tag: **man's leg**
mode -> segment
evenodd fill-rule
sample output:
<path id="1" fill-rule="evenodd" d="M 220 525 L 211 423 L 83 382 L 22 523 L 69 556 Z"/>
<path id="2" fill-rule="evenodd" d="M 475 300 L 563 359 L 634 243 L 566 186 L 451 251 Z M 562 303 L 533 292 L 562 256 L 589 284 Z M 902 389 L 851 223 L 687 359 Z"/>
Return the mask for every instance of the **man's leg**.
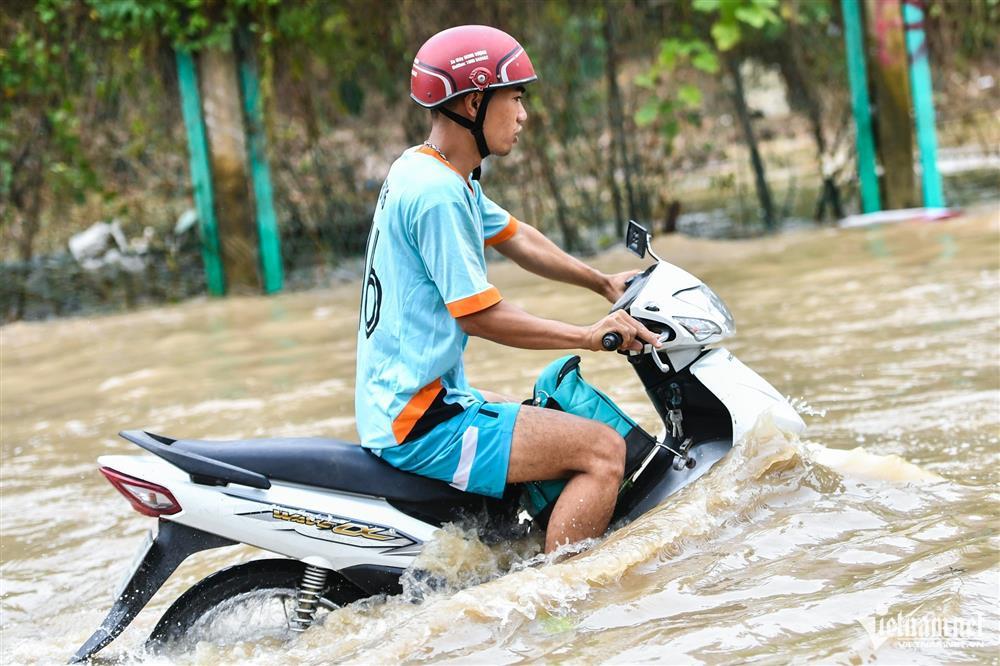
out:
<path id="1" fill-rule="evenodd" d="M 625 444 L 616 431 L 604 424 L 555 410 L 522 406 L 518 413 L 512 440 L 507 482 L 515 483 L 568 477 L 568 482 L 556 503 L 548 523 L 545 550 L 549 553 L 559 545 L 602 535 L 610 521 L 624 472 Z"/>

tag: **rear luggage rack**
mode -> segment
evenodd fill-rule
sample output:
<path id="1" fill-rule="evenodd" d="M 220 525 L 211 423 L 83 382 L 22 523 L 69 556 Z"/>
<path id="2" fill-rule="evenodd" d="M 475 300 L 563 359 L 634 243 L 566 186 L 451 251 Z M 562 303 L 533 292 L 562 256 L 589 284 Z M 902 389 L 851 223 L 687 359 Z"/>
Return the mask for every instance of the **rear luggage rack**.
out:
<path id="1" fill-rule="evenodd" d="M 198 454 L 177 449 L 170 446 L 178 440 L 140 430 L 120 431 L 120 436 L 169 462 L 189 474 L 193 482 L 205 485 L 225 485 L 233 483 L 260 489 L 269 489 L 272 485 L 266 476 L 227 463 L 216 461 Z"/>

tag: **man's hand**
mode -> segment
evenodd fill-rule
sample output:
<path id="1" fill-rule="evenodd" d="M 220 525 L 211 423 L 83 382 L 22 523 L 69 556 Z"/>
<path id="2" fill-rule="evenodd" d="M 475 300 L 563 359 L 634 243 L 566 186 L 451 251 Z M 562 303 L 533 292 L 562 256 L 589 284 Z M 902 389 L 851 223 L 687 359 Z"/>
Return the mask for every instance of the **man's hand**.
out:
<path id="1" fill-rule="evenodd" d="M 586 348 L 592 351 L 603 351 L 602 340 L 607 333 L 616 332 L 622 336 L 623 342 L 619 349 L 623 351 L 629 350 L 636 351 L 641 351 L 644 343 L 652 344 L 655 348 L 661 346 L 657 335 L 650 331 L 638 321 L 623 310 L 617 310 L 603 318 L 588 328 L 586 338 L 587 343 Z"/>
<path id="2" fill-rule="evenodd" d="M 626 289 L 625 282 L 631 277 L 642 272 L 641 270 L 631 270 L 604 276 L 606 284 L 602 295 L 610 302 L 614 303 L 619 299 Z"/>

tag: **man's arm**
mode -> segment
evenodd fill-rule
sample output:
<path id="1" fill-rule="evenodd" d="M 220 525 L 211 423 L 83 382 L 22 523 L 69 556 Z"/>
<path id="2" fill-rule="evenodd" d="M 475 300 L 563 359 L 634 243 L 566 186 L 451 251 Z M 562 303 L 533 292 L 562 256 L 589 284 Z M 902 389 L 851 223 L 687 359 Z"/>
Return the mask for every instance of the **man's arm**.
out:
<path id="1" fill-rule="evenodd" d="M 560 281 L 590 289 L 612 302 L 616 301 L 624 291 L 624 283 L 627 278 L 639 272 L 636 270 L 610 275 L 602 273 L 563 251 L 537 229 L 523 222 L 519 222 L 516 233 L 509 239 L 493 246 L 500 252 L 528 271 L 549 279 Z"/>
<path id="2" fill-rule="evenodd" d="M 580 326 L 534 316 L 505 301 L 501 301 L 493 306 L 456 319 L 467 335 L 480 337 L 509 346 L 527 349 L 587 349 L 593 351 L 602 351 L 602 337 L 608 332 L 618 332 L 623 338 L 622 350 L 641 350 L 643 342 L 659 347 L 658 336 L 647 329 L 623 310 L 619 310 L 606 316 L 591 326 Z"/>

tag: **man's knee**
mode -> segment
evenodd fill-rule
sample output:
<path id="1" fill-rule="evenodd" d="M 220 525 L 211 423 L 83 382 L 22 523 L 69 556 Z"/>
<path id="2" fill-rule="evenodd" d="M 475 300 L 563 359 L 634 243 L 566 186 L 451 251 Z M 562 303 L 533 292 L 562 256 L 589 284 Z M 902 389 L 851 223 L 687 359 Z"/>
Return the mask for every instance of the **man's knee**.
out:
<path id="1" fill-rule="evenodd" d="M 619 481 L 623 478 L 626 454 L 626 446 L 624 440 L 615 430 L 604 424 L 600 424 L 594 438 L 591 456 L 593 461 L 593 472 Z"/>

